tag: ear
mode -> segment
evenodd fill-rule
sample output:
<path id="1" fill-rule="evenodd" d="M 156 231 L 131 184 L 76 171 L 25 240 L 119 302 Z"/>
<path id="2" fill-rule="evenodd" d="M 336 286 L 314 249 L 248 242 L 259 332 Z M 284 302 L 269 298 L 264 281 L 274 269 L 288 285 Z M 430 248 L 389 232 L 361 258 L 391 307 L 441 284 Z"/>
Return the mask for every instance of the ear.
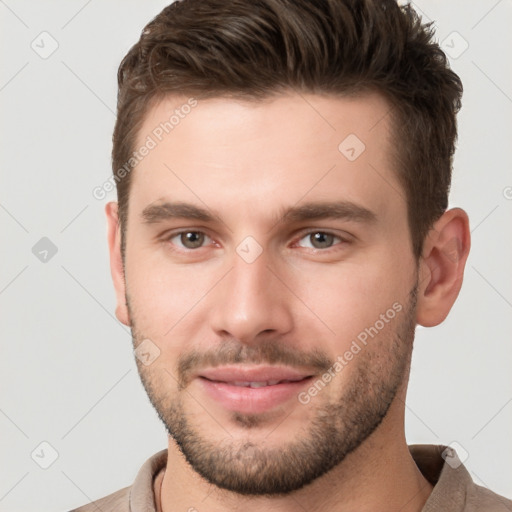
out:
<path id="1" fill-rule="evenodd" d="M 438 325 L 445 319 L 452 307 L 459 293 L 462 284 L 464 270 L 470 247 L 470 241 L 469 220 L 467 215 L 461 208 L 455 208 L 445 212 L 436 222 L 426 237 L 420 263 L 420 279 L 418 291 L 417 314 L 417 323 L 426 327 Z"/>
<path id="2" fill-rule="evenodd" d="M 109 202 L 105 208 L 107 220 L 108 236 L 108 242 L 110 257 L 110 268 L 115 290 L 117 303 L 116 310 L 116 316 L 120 322 L 130 327 L 131 323 L 126 302 L 126 288 L 124 271 L 121 250 L 121 234 L 118 213 L 118 206 L 117 202 Z"/>

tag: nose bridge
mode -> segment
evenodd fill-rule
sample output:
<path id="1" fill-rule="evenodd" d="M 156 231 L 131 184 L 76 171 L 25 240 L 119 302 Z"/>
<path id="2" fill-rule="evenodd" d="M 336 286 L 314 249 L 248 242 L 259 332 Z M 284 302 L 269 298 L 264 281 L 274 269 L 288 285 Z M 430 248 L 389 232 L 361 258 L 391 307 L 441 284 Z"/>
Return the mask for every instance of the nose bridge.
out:
<path id="1" fill-rule="evenodd" d="M 255 302 L 260 300 L 264 301 L 270 298 L 270 289 L 276 284 L 271 282 L 272 274 L 269 269 L 270 261 L 266 254 L 260 256 L 253 261 L 244 259 L 238 253 L 233 262 L 233 268 L 231 277 L 234 288 L 238 293 L 238 303 L 244 301 L 248 303 L 253 301 Z M 268 293 L 269 297 L 265 297 Z"/>
<path id="2" fill-rule="evenodd" d="M 247 253 L 242 252 L 239 247 L 233 256 L 231 269 L 216 293 L 212 328 L 219 333 L 228 334 L 242 342 L 249 343 L 257 338 L 258 334 L 272 331 L 276 334 L 282 334 L 290 330 L 292 325 L 291 313 L 283 285 L 277 280 L 270 269 L 271 261 L 267 254 L 263 251 L 255 257 L 253 252 L 252 257 L 246 257 Z"/>

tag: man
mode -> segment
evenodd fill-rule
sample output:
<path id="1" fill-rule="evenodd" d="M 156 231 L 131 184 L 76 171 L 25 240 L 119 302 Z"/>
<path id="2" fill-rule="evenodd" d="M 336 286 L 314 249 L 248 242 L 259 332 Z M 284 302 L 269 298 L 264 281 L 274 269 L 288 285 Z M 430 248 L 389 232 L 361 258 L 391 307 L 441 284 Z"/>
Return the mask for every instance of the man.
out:
<path id="1" fill-rule="evenodd" d="M 446 318 L 459 292 L 470 244 L 467 214 L 459 208 L 446 210 L 462 85 L 447 65 L 445 57 L 411 7 L 399 7 L 393 0 L 269 0 L 259 1 L 186 0 L 170 5 L 148 25 L 119 68 L 118 118 L 114 132 L 113 167 L 119 202 L 107 204 L 108 237 L 119 321 L 131 327 L 140 376 L 150 399 L 169 433 L 168 449 L 147 460 L 132 486 L 79 509 L 110 511 L 281 511 L 302 510 L 357 511 L 512 510 L 510 501 L 474 484 L 451 447 L 407 446 L 404 433 L 404 409 L 415 325 L 436 326 Z"/>

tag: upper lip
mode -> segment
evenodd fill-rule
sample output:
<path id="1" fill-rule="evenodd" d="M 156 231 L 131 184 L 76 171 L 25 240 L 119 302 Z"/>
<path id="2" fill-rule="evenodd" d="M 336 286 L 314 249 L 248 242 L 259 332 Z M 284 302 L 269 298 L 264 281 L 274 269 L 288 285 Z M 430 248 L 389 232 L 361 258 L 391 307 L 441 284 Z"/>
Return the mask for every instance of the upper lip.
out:
<path id="1" fill-rule="evenodd" d="M 279 381 L 296 381 L 311 377 L 313 373 L 289 367 L 281 366 L 223 366 L 204 369 L 196 376 L 205 378 L 209 380 L 228 383 L 233 382 L 256 382 Z"/>

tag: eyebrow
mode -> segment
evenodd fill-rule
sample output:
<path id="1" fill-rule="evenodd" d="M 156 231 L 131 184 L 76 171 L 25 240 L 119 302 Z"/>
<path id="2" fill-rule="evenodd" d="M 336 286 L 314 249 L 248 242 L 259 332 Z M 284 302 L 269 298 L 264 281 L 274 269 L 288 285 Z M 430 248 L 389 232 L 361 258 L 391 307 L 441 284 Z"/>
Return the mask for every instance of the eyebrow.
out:
<path id="1" fill-rule="evenodd" d="M 311 202 L 289 208 L 280 216 L 277 223 L 288 222 L 296 223 L 313 220 L 328 219 L 335 219 L 369 223 L 374 223 L 377 219 L 376 214 L 365 207 L 349 201 L 337 201 L 333 202 Z M 183 219 L 197 220 L 202 222 L 211 223 L 220 218 L 204 208 L 189 203 L 179 202 L 166 202 L 158 204 L 152 204 L 143 209 L 141 216 L 144 222 L 150 224 L 161 222 L 178 218 Z"/>
<path id="2" fill-rule="evenodd" d="M 144 222 L 149 224 L 156 223 L 177 218 L 196 220 L 204 222 L 211 222 L 215 220 L 215 217 L 206 209 L 188 203 L 178 202 L 165 202 L 160 204 L 152 204 L 146 207 L 142 212 L 141 216 Z"/>
<path id="3" fill-rule="evenodd" d="M 287 210 L 283 215 L 280 222 L 286 221 L 295 222 L 324 219 L 335 219 L 369 223 L 374 223 L 377 219 L 377 215 L 372 211 L 367 208 L 350 201 L 337 201 L 333 202 L 310 202 L 297 207 L 293 207 Z"/>

